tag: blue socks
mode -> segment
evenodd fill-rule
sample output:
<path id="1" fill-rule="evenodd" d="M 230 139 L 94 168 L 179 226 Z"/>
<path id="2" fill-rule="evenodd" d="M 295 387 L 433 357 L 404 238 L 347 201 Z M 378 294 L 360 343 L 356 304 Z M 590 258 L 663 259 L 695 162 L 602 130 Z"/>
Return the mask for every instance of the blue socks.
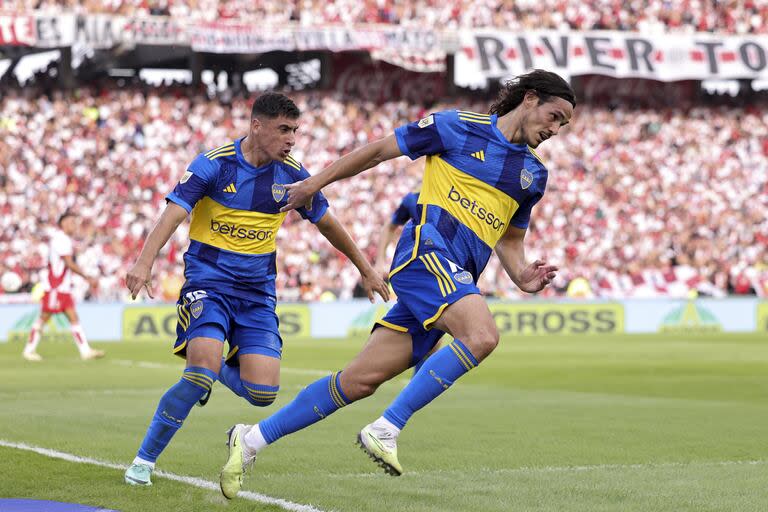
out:
<path id="1" fill-rule="evenodd" d="M 259 423 L 259 428 L 266 442 L 270 444 L 282 437 L 297 431 L 315 423 L 350 403 L 349 399 L 344 395 L 340 385 L 340 371 L 316 381 L 305 388 L 288 404 L 269 417 Z"/>
<path id="2" fill-rule="evenodd" d="M 413 376 L 415 376 L 425 363 L 427 356 L 424 357 L 426 358 L 424 358 L 415 365 L 414 364 L 413 371 Z"/>
<path id="3" fill-rule="evenodd" d="M 209 391 L 218 377 L 216 373 L 203 367 L 189 367 L 184 370 L 182 378 L 162 396 L 144 439 L 138 452 L 138 457 L 149 462 L 155 462 L 176 432 L 182 425 L 195 403 Z"/>
<path id="4" fill-rule="evenodd" d="M 403 389 L 382 416 L 399 428 L 402 429 L 413 414 L 425 406 L 446 390 L 460 377 L 476 366 L 478 362 L 465 345 L 460 340 L 454 340 L 451 344 L 437 351 L 423 362 L 422 367 L 413 377 L 407 386 Z"/>
<path id="5" fill-rule="evenodd" d="M 272 386 L 256 384 L 245 381 L 240 378 L 239 367 L 233 367 L 226 365 L 223 360 L 219 376 L 220 382 L 232 391 L 237 395 L 245 399 L 254 406 L 265 407 L 271 405 L 276 399 L 279 386 Z"/>

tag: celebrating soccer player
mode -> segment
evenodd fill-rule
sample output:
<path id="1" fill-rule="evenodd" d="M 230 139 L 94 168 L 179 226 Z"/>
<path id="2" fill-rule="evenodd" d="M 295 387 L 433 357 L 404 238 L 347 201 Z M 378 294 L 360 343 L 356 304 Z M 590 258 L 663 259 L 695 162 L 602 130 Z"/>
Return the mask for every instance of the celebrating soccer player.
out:
<path id="1" fill-rule="evenodd" d="M 135 485 L 150 485 L 155 462 L 196 403 L 203 405 L 208 401 L 213 383 L 217 380 L 254 406 L 266 407 L 275 400 L 279 386 L 279 370 L 282 345 L 275 308 L 276 248 L 277 232 L 287 213 L 280 210 L 287 204 L 286 186 L 310 176 L 303 166 L 290 155 L 301 112 L 288 97 L 277 93 L 267 93 L 258 97 L 253 104 L 248 136 L 197 156 L 167 198 L 168 204 L 149 236 L 137 261 L 126 277 L 126 284 L 134 299 L 144 286 L 151 298 L 151 272 L 153 263 L 160 250 L 191 211 L 190 245 L 184 257 L 186 280 L 177 303 L 178 319 L 174 353 L 186 358 L 186 367 L 180 380 L 163 395 L 136 457 L 125 473 L 125 482 Z M 346 231 L 328 211 L 328 203 L 322 193 L 310 194 L 298 210 L 300 215 L 314 224 L 329 242 L 348 257 L 361 273 L 363 286 L 372 302 L 375 292 L 388 301 L 388 289 L 384 281 L 362 255 Z M 222 360 L 222 342 L 229 341 L 229 354 Z"/>
<path id="2" fill-rule="evenodd" d="M 37 362 L 43 360 L 37 350 L 43 329 L 53 314 L 64 313 L 69 319 L 72 336 L 83 360 L 99 359 L 105 355 L 103 351 L 91 348 L 80 324 L 72 294 L 72 274 L 78 274 L 87 280 L 91 288 L 95 290 L 99 286 L 96 278 L 88 275 L 75 261 L 72 236 L 76 233 L 78 225 L 76 214 L 68 210 L 62 214 L 58 221 L 58 229 L 52 234 L 49 245 L 48 266 L 47 278 L 44 283 L 45 292 L 42 299 L 41 314 L 34 323 L 30 332 L 29 339 L 23 351 L 24 359 Z"/>
<path id="3" fill-rule="evenodd" d="M 343 370 L 307 386 L 287 405 L 255 426 L 236 425 L 230 436 L 230 456 L 220 476 L 223 494 L 232 499 L 240 488 L 243 470 L 262 448 L 284 436 L 315 423 L 352 402 L 371 395 L 384 382 L 396 376 L 421 359 L 447 331 L 455 340 L 429 357 L 422 368 L 379 418 L 358 433 L 358 444 L 392 476 L 403 473 L 397 455 L 397 438 L 411 416 L 449 388 L 456 380 L 482 362 L 497 346 L 499 335 L 492 316 L 475 283 L 494 250 L 512 281 L 523 291 L 535 294 L 552 281 L 558 268 L 541 260 L 527 263 L 523 244 L 532 208 L 544 194 L 548 171 L 532 150 L 568 124 L 575 106 L 575 95 L 567 82 L 552 72 L 536 70 L 508 82 L 487 114 L 459 110 L 439 112 L 396 129 L 394 134 L 349 153 L 317 175 L 289 187 L 287 209 L 299 207 L 329 183 L 355 175 L 382 162 L 405 154 L 413 159 L 426 155 L 426 166 L 418 202 L 419 222 L 406 224 L 398 243 L 390 274 L 391 283 L 397 295 L 397 303 L 375 327 L 362 351 Z"/>

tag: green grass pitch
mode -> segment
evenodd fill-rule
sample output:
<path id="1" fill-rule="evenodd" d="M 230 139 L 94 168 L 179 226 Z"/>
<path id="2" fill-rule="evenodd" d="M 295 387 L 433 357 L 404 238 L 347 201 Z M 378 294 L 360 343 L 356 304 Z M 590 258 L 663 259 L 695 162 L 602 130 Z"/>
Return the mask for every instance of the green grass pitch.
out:
<path id="1" fill-rule="evenodd" d="M 245 479 L 244 490 L 323 510 L 340 512 L 393 511 L 612 511 L 726 512 L 768 511 L 768 339 L 721 334 L 686 338 L 678 335 L 546 338 L 505 338 L 492 356 L 414 418 L 399 439 L 399 453 L 406 474 L 397 479 L 381 473 L 353 443 L 358 429 L 379 415 L 408 380 L 404 376 L 383 386 L 376 395 L 266 449 Z M 42 344 L 39 350 L 46 360 L 36 364 L 21 360 L 19 344 L 0 344 L 0 441 L 22 443 L 115 464 L 130 463 L 162 393 L 179 378 L 183 362 L 170 354 L 169 345 L 126 342 L 94 345 L 107 350 L 107 359 L 81 363 L 72 344 Z M 123 511 L 278 511 L 284 508 L 242 499 L 227 502 L 218 492 L 155 476 L 151 489 L 124 486 L 120 469 L 62 460 L 15 448 L 0 446 L 0 498 L 35 498 L 87 504 Z M 207 407 L 195 409 L 159 461 L 159 470 L 215 482 L 226 455 L 225 430 L 235 422 L 255 422 L 276 408 L 258 409 L 217 385 Z M 278 406 L 287 403 L 302 386 L 341 366 L 357 352 L 364 340 L 287 339 Z"/>

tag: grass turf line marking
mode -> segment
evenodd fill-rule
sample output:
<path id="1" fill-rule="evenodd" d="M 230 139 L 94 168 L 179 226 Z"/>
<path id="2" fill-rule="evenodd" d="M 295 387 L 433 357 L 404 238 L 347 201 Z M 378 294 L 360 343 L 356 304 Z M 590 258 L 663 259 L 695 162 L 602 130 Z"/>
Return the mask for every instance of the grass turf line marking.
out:
<path id="1" fill-rule="evenodd" d="M 0 446 L 15 449 L 33 452 L 44 456 L 81 464 L 89 464 L 112 469 L 125 470 L 128 466 L 75 455 L 50 449 L 22 443 L 18 443 L 0 439 Z M 275 505 L 292 512 L 325 512 L 310 505 L 306 505 L 249 491 L 242 491 L 237 495 L 240 498 L 269 505 Z M 200 488 L 220 492 L 219 484 L 199 478 L 174 474 L 159 470 L 157 470 L 152 474 L 162 478 L 176 481 Z"/>
<path id="2" fill-rule="evenodd" d="M 685 468 L 694 467 L 758 466 L 768 464 L 768 460 L 734 460 L 730 461 L 702 461 L 680 462 L 641 463 L 631 464 L 604 464 L 573 466 L 544 466 L 540 467 L 528 466 L 513 468 L 469 468 L 452 470 L 436 469 L 438 470 L 407 471 L 399 478 L 408 477 L 420 477 L 432 475 L 438 476 L 465 473 L 469 471 L 485 474 L 496 475 L 523 474 L 550 473 L 574 473 L 611 470 L 631 470 Z M 379 470 L 365 473 L 329 474 L 329 478 L 366 478 L 384 476 Z"/>

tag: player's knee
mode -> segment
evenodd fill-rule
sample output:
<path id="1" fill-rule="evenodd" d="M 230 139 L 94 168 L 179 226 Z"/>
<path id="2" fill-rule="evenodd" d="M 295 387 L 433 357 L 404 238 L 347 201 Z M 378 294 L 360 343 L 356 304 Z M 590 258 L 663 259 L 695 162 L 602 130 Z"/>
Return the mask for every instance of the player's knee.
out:
<path id="1" fill-rule="evenodd" d="M 479 361 L 486 357 L 497 347 L 499 340 L 499 334 L 497 329 L 493 328 L 481 328 L 472 333 L 467 341 L 462 340 L 468 347 L 475 358 Z"/>

